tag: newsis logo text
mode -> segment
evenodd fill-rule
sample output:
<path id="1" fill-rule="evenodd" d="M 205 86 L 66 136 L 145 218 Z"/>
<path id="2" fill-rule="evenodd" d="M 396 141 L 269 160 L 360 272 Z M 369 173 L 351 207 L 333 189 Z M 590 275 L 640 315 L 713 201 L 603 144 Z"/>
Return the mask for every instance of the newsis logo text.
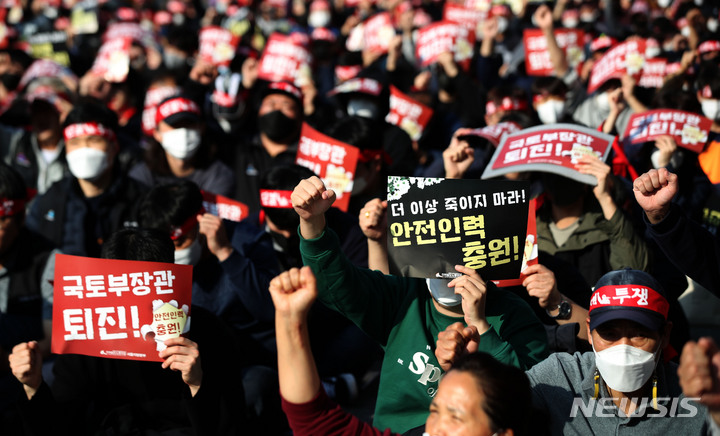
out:
<path id="1" fill-rule="evenodd" d="M 639 405 L 630 415 L 630 417 L 643 417 L 658 418 L 667 417 L 688 418 L 695 417 L 698 412 L 698 407 L 690 402 L 698 402 L 700 398 L 690 398 L 686 397 L 680 398 L 661 397 L 657 399 L 657 405 L 655 409 L 651 398 L 634 399 L 634 402 Z M 585 417 L 612 417 L 616 416 L 627 417 L 623 411 L 631 400 L 626 398 L 620 399 L 620 408 L 616 407 L 614 398 L 589 398 L 586 403 L 582 398 L 574 398 L 570 414 L 570 418 L 574 418 L 579 414 Z"/>

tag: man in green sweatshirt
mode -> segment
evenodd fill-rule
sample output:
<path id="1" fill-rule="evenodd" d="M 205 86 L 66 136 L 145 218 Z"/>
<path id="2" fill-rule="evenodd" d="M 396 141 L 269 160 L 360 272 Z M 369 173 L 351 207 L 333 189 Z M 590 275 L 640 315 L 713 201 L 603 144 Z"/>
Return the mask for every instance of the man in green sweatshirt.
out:
<path id="1" fill-rule="evenodd" d="M 474 348 L 492 355 L 499 361 L 527 369 L 548 356 L 545 330 L 528 305 L 514 294 L 498 289 L 490 282 L 485 282 L 474 269 L 458 265 L 455 269 L 463 275 L 442 286 L 422 279 L 391 276 L 354 266 L 342 255 L 337 234 L 326 228 L 324 214 L 335 199 L 335 192 L 326 189 L 320 178 L 313 177 L 300 182 L 291 196 L 293 206 L 300 217 L 300 248 L 304 264 L 309 265 L 316 276 L 320 302 L 348 317 L 385 349 L 373 425 L 380 429 L 388 428 L 400 433 L 423 424 L 430 403 L 437 390 L 443 371 L 434 354 L 437 335 L 450 325 L 458 322 L 476 327 L 479 335 L 479 345 Z"/>

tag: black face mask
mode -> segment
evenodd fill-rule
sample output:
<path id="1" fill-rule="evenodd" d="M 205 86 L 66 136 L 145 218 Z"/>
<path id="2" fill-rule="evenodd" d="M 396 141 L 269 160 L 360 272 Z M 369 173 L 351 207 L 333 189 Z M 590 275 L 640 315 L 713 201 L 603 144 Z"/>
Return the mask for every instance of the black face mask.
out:
<path id="1" fill-rule="evenodd" d="M 0 80 L 7 91 L 12 91 L 16 89 L 21 79 L 21 75 L 12 73 L 5 73 L 0 75 Z"/>
<path id="2" fill-rule="evenodd" d="M 282 142 L 291 139 L 297 133 L 298 127 L 298 122 L 288 117 L 280 110 L 276 110 L 266 114 L 258 118 L 258 123 L 260 131 L 266 135 L 271 140 L 277 142 Z"/>

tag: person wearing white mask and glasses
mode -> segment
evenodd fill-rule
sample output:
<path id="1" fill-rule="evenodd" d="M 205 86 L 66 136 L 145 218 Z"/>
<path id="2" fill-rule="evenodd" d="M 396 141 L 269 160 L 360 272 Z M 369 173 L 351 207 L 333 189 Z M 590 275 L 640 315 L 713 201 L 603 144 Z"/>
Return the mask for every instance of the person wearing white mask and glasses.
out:
<path id="1" fill-rule="evenodd" d="M 84 103 L 75 107 L 66 118 L 63 131 L 67 164 L 71 174 L 55 183 L 42 195 L 35 199 L 27 219 L 28 228 L 40 234 L 66 254 L 85 256 L 99 256 L 102 243 L 112 232 L 126 225 L 133 223 L 137 208 L 137 198 L 146 190 L 145 186 L 124 176 L 116 162 L 120 147 L 116 138 L 117 120 L 115 114 L 105 107 L 90 103 Z"/>
<path id="2" fill-rule="evenodd" d="M 720 353 L 708 338 L 698 344 L 690 343 L 683 350 L 680 367 L 669 360 L 678 354 L 668 346 L 672 323 L 668 321 L 669 304 L 661 284 L 647 273 L 637 270 L 625 269 L 609 272 L 599 279 L 592 296 L 586 326 L 593 351 L 573 354 L 557 353 L 527 371 L 533 394 L 533 405 L 546 416 L 549 434 L 630 434 L 639 435 L 678 434 L 689 435 L 720 434 L 720 416 L 717 405 L 710 402 L 717 395 L 718 368 L 710 365 L 710 359 L 717 363 Z M 464 350 L 474 342 L 473 336 L 463 331 L 460 335 L 441 335 L 436 349 Z M 461 351 L 439 359 L 441 364 L 448 365 L 465 353 Z"/>
<path id="3" fill-rule="evenodd" d="M 205 141 L 203 135 L 205 127 L 200 109 L 195 102 L 181 95 L 176 95 L 167 98 L 158 104 L 155 117 L 154 141 L 147 148 L 144 161 L 134 166 L 129 172 L 129 176 L 151 187 L 160 184 L 174 182 L 180 179 L 189 180 L 197 184 L 202 190 L 225 196 L 233 195 L 235 187 L 235 178 L 231 169 L 215 157 L 213 147 Z"/>

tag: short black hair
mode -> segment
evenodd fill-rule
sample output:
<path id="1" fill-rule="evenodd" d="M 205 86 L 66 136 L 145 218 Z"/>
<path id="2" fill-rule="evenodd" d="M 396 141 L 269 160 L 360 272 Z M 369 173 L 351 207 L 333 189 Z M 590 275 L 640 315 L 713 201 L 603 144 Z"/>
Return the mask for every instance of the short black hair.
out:
<path id="1" fill-rule="evenodd" d="M 127 227 L 116 231 L 103 243 L 101 251 L 101 257 L 105 259 L 112 259 L 174 263 L 174 257 L 175 247 L 168 233 L 155 229 Z"/>
<path id="2" fill-rule="evenodd" d="M 534 95 L 547 94 L 557 96 L 565 97 L 568 91 L 568 87 L 563 80 L 556 77 L 546 76 L 548 77 L 540 77 L 535 80 L 531 86 L 531 93 Z"/>
<path id="3" fill-rule="evenodd" d="M 260 184 L 260 189 L 267 190 L 279 190 L 292 191 L 302 180 L 317 175 L 309 169 L 305 167 L 297 165 L 280 165 L 270 168 L 261 175 Z M 270 219 L 274 225 L 283 230 L 295 230 L 299 224 L 299 217 L 294 209 L 262 207 L 266 217 Z"/>
<path id="4" fill-rule="evenodd" d="M 345 116 L 339 120 L 328 129 L 327 135 L 340 141 L 356 147 L 361 150 L 377 150 L 382 149 L 383 142 L 382 139 L 382 128 L 373 120 L 364 117 L 356 116 Z"/>
<path id="5" fill-rule="evenodd" d="M 529 380 L 521 369 L 498 361 L 489 354 L 481 352 L 461 356 L 453 365 L 450 371 L 465 372 L 472 376 L 484 396 L 484 400 L 481 406 L 489 419 L 492 433 L 513 428 L 515 435 L 522 435 L 527 434 L 526 427 L 527 418 L 531 411 L 531 389 Z"/>
<path id="6" fill-rule="evenodd" d="M 169 235 L 172 227 L 178 227 L 185 223 L 189 218 L 198 212 L 202 205 L 203 199 L 201 190 L 194 182 L 187 180 L 180 180 L 176 182 L 156 186 L 146 193 L 141 202 L 138 222 L 141 227 L 158 229 Z"/>
<path id="7" fill-rule="evenodd" d="M 82 99 L 69 113 L 64 121 L 63 128 L 73 124 L 82 123 L 95 122 L 100 124 L 114 132 L 118 132 L 118 122 L 117 115 L 110 109 L 96 101 L 91 99 Z"/>
<path id="8" fill-rule="evenodd" d="M 27 191 L 26 184 L 24 180 L 17 170 L 1 161 L 0 164 L 0 198 L 11 199 L 27 199 Z"/>

